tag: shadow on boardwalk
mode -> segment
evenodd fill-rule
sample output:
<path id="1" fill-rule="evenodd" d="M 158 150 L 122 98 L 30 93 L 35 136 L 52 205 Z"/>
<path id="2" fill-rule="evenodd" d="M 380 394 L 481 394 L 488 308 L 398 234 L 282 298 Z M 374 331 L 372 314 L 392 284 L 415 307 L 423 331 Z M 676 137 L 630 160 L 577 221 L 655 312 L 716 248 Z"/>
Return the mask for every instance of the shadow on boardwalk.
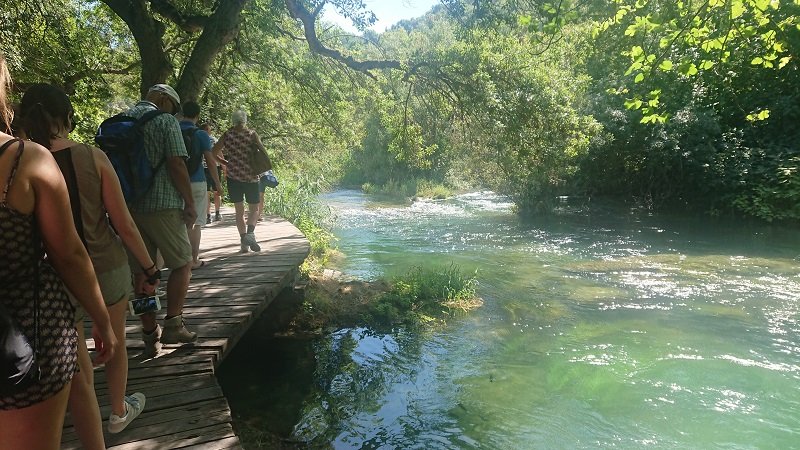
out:
<path id="1" fill-rule="evenodd" d="M 172 449 L 177 448 L 210 449 L 242 448 L 233 430 L 230 409 L 215 376 L 215 370 L 247 330 L 283 288 L 293 283 L 299 266 L 309 254 L 309 242 L 297 228 L 285 220 L 275 217 L 267 217 L 256 227 L 256 235 L 262 248 L 261 252 L 239 254 L 239 238 L 230 209 L 222 221 L 206 226 L 203 231 L 201 254 L 207 265 L 193 271 L 184 308 L 184 317 L 189 328 L 199 334 L 195 344 L 164 345 L 164 351 L 156 358 L 144 361 L 141 356 L 143 348 L 138 318 L 129 316 L 126 329 L 129 364 L 128 393 L 143 392 L 147 398 L 145 411 L 121 433 L 112 436 L 106 432 L 106 421 L 110 411 L 108 392 L 104 370 L 95 370 L 95 385 L 100 406 L 107 447 L 117 449 Z M 81 449 L 68 413 L 62 438 L 62 449 Z M 163 319 L 166 310 L 163 306 L 159 318 Z M 162 287 L 166 285 L 166 273 L 162 278 Z"/>

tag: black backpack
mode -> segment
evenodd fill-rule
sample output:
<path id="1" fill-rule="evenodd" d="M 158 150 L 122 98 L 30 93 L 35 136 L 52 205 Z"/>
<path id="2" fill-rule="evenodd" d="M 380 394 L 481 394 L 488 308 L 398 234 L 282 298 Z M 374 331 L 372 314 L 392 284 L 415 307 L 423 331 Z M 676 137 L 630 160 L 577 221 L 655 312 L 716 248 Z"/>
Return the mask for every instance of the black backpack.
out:
<path id="1" fill-rule="evenodd" d="M 187 151 L 188 157 L 185 161 L 188 173 L 190 177 L 195 173 L 196 173 L 202 163 L 204 156 L 203 151 L 198 151 L 194 145 L 194 135 L 200 128 L 192 126 L 181 130 Z"/>

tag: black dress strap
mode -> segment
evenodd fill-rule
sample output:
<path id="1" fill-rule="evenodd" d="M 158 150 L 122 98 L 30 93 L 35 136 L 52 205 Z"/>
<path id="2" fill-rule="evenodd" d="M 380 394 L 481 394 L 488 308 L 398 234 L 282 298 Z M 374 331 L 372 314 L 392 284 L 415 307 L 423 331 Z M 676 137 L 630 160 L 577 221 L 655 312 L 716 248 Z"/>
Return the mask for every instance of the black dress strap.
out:
<path id="1" fill-rule="evenodd" d="M 0 147 L 0 157 L 5 153 L 6 149 L 10 147 L 14 142 L 19 142 L 17 153 L 14 161 L 5 188 L 4 186 L 3 195 L 0 199 L 0 204 L 6 204 L 7 193 L 12 183 L 17 170 L 22 153 L 24 148 L 24 144 L 22 140 L 18 139 L 11 139 L 1 146 Z"/>

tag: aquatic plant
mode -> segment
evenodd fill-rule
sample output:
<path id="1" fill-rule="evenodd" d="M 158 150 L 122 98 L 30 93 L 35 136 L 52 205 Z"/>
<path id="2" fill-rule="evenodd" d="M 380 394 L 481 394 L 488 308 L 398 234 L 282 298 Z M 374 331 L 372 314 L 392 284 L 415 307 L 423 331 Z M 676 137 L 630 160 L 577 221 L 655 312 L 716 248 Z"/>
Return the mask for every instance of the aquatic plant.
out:
<path id="1" fill-rule="evenodd" d="M 481 306 L 483 301 L 477 297 L 475 289 L 477 283 L 476 274 L 464 275 L 458 265 L 452 264 L 444 268 L 433 268 L 413 267 L 404 275 L 393 280 L 391 289 L 376 299 L 367 312 L 369 321 L 378 325 L 390 325 L 400 323 L 411 325 L 419 325 L 440 322 L 461 312 L 466 312 Z"/>

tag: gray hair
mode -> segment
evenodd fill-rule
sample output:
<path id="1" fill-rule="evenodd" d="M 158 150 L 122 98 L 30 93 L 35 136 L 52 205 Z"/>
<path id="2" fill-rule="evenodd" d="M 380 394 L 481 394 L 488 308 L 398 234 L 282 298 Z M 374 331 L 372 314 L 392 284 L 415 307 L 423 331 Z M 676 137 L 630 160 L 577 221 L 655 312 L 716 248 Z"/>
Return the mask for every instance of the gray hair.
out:
<path id="1" fill-rule="evenodd" d="M 243 110 L 237 110 L 233 112 L 231 117 L 231 121 L 233 125 L 246 125 L 247 121 L 247 113 Z"/>

